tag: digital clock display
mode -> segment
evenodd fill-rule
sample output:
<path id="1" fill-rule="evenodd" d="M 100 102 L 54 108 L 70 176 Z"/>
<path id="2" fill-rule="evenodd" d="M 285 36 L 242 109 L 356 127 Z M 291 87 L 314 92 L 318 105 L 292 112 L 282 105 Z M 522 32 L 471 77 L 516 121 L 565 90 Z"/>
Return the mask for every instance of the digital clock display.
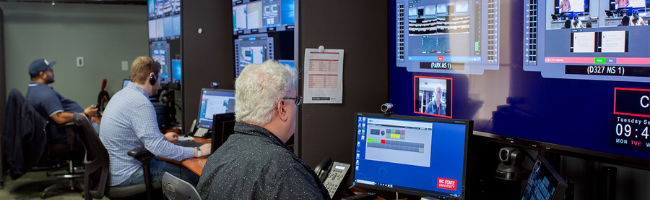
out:
<path id="1" fill-rule="evenodd" d="M 649 132 L 650 122 L 650 118 L 632 117 L 628 116 L 614 115 L 612 117 L 612 126 L 611 131 L 612 141 L 612 146 L 623 148 L 650 152 L 650 136 Z"/>
<path id="2" fill-rule="evenodd" d="M 643 151 L 650 152 L 650 90 L 645 89 L 625 88 L 615 88 L 614 116 L 612 114 L 611 125 L 611 145 L 615 147 Z"/>

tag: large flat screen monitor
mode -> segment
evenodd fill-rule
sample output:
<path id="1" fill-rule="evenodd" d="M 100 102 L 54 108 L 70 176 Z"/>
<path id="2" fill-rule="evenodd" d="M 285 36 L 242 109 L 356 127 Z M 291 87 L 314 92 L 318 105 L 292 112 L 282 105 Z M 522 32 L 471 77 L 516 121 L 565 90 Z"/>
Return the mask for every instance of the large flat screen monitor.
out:
<path id="1" fill-rule="evenodd" d="M 532 172 L 527 180 L 527 183 L 522 194 L 521 200 L 563 200 L 565 195 L 566 190 L 568 186 L 566 182 L 562 179 L 558 172 L 554 169 L 544 157 L 538 155 L 536 160 L 533 166 Z"/>
<path id="2" fill-rule="evenodd" d="M 181 30 L 180 31 L 181 24 L 180 13 L 181 9 L 181 5 L 180 0 L 148 0 L 148 21 L 149 37 L 149 41 L 174 40 L 180 38 Z"/>
<path id="3" fill-rule="evenodd" d="M 214 89 L 203 88 L 201 91 L 201 98 L 199 104 L 199 113 L 197 119 L 197 127 L 202 128 L 212 129 L 213 117 L 215 114 L 219 114 L 228 113 L 234 112 L 235 102 L 235 94 L 234 90 L 230 90 Z"/>
<path id="4" fill-rule="evenodd" d="M 295 0 L 268 0 L 260 1 L 242 0 L 240 1 L 233 1 L 232 11 L 233 21 L 233 34 L 236 35 L 261 33 L 281 31 L 294 31 L 295 15 Z"/>
<path id="5" fill-rule="evenodd" d="M 171 79 L 170 74 L 171 76 L 171 67 L 172 63 L 171 56 L 171 49 L 170 44 L 165 41 L 160 41 L 158 42 L 152 42 L 150 45 L 150 57 L 154 60 L 160 63 L 161 67 L 160 82 L 163 84 L 169 83 Z"/>
<path id="6" fill-rule="evenodd" d="M 267 60 L 294 60 L 295 37 L 294 24 L 296 17 L 295 0 L 275 0 L 271 1 L 240 0 L 232 2 L 233 20 L 233 32 L 235 63 L 235 77 L 238 77 L 242 69 L 246 66 L 252 64 L 259 64 Z"/>
<path id="7" fill-rule="evenodd" d="M 647 50 L 650 40 L 645 39 L 650 31 L 650 26 L 620 26 L 621 18 L 602 16 L 609 0 L 592 0 L 590 10 L 591 17 L 583 16 L 568 21 L 571 27 L 575 23 L 581 28 L 562 28 L 566 22 L 555 16 L 555 1 L 519 0 L 510 1 L 490 0 L 469 0 L 467 14 L 456 12 L 461 5 L 456 1 L 431 0 L 413 1 L 392 0 L 390 4 L 390 31 L 389 102 L 396 106 L 391 110 L 397 114 L 473 120 L 475 133 L 530 140 L 557 145 L 562 150 L 595 156 L 604 161 L 615 159 L 618 163 L 639 166 L 650 158 L 650 125 L 643 123 L 650 120 L 650 55 Z M 469 32 L 457 32 L 453 34 L 438 31 L 450 15 L 469 17 Z M 441 12 L 440 4 L 447 5 L 445 17 L 429 18 L 434 3 L 437 15 Z M 451 47 L 451 53 L 439 53 L 441 46 L 443 50 Z M 494 55 L 495 65 L 490 64 L 490 55 Z M 471 55 L 465 60 L 459 60 L 462 55 Z"/>
<path id="8" fill-rule="evenodd" d="M 354 157 L 353 184 L 360 187 L 408 193 L 416 195 L 429 196 L 443 196 L 448 199 L 465 199 L 465 191 L 468 181 L 466 177 L 470 138 L 473 124 L 471 120 L 442 119 L 429 117 L 420 117 L 396 115 L 386 116 L 382 114 L 362 113 L 357 113 L 356 117 L 357 127 L 354 131 L 357 133 Z"/>

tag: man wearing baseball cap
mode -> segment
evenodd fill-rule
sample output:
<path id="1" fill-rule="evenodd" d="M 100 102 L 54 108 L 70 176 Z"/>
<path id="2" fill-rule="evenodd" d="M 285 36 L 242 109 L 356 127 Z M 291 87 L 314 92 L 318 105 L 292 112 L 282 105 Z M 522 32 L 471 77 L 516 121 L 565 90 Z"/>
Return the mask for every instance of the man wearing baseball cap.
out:
<path id="1" fill-rule="evenodd" d="M 89 119 L 95 116 L 97 111 L 92 105 L 84 109 L 76 102 L 65 98 L 47 85 L 54 82 L 54 76 L 52 67 L 56 62 L 49 62 L 44 59 L 38 59 L 33 61 L 29 67 L 29 74 L 31 79 L 26 96 L 26 98 L 39 114 L 45 118 L 47 118 L 50 123 L 63 124 L 73 121 L 73 113 L 84 113 Z M 50 126 L 49 135 L 48 135 L 50 143 L 67 143 L 67 137 L 64 128 L 59 128 L 56 126 Z"/>

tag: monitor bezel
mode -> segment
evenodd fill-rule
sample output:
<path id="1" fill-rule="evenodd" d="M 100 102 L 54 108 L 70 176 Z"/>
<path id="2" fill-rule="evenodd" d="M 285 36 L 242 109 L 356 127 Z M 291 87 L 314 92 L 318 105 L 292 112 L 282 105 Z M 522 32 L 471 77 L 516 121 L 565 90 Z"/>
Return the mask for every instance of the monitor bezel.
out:
<path id="1" fill-rule="evenodd" d="M 470 164 L 469 163 L 469 157 L 471 149 L 471 145 L 473 130 L 473 120 L 439 118 L 422 116 L 417 116 L 399 115 L 395 114 L 387 115 L 379 113 L 355 113 L 355 121 L 357 121 L 359 117 L 366 117 L 381 118 L 403 120 L 421 121 L 430 122 L 452 123 L 455 124 L 465 124 L 465 142 L 463 164 L 463 168 L 462 183 L 459 187 L 461 191 L 461 197 L 453 197 L 461 200 L 466 199 L 467 193 L 469 190 L 469 176 L 468 172 Z M 355 182 L 355 170 L 351 169 L 351 175 L 353 186 L 363 188 L 402 193 L 414 195 L 428 196 L 437 195 L 446 195 L 444 194 L 436 193 L 436 191 L 423 192 L 421 191 L 411 190 L 399 188 L 395 188 L 359 183 Z M 357 147 L 356 145 L 357 137 L 354 137 L 355 141 L 353 144 L 354 151 L 352 154 L 352 161 L 356 160 L 356 153 Z M 356 126 L 354 128 L 354 134 L 357 130 Z"/>
<path id="2" fill-rule="evenodd" d="M 236 90 L 220 89 L 206 88 L 202 88 L 201 91 L 199 98 L 199 102 L 198 111 L 196 117 L 197 115 L 196 121 L 197 119 L 196 127 L 194 128 L 206 128 L 210 130 L 212 130 L 213 127 L 212 126 L 213 120 L 211 124 L 210 122 L 210 127 L 201 127 L 200 124 L 201 108 L 202 98 L 204 91 L 208 91 L 225 92 L 229 92 L 233 93 L 233 98 Z"/>

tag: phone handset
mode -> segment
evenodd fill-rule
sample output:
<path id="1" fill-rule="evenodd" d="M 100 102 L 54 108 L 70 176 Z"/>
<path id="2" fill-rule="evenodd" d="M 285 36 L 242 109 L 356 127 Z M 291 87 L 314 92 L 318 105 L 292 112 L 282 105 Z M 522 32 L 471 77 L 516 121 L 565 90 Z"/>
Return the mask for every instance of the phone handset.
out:
<path id="1" fill-rule="evenodd" d="M 324 185 L 328 191 L 330 198 L 334 198 L 334 196 L 339 194 L 344 191 L 352 193 L 346 186 L 347 180 L 349 176 L 350 168 L 350 164 L 337 162 L 333 162 L 329 157 L 322 160 L 315 168 L 315 172 Z"/>
<path id="2" fill-rule="evenodd" d="M 197 119 L 194 119 L 192 123 L 192 126 L 190 127 L 188 135 L 193 136 L 195 131 L 196 131 L 197 125 Z"/>

